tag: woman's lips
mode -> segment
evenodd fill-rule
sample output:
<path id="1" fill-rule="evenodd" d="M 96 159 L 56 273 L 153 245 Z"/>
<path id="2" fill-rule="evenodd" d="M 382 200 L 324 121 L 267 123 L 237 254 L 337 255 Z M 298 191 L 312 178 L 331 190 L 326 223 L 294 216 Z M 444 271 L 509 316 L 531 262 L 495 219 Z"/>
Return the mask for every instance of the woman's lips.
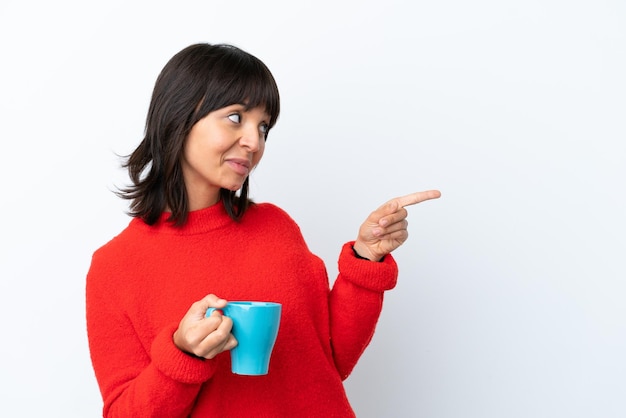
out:
<path id="1" fill-rule="evenodd" d="M 225 162 L 236 172 L 236 173 L 242 176 L 247 176 L 250 170 L 250 163 L 248 160 L 242 159 L 230 159 Z"/>

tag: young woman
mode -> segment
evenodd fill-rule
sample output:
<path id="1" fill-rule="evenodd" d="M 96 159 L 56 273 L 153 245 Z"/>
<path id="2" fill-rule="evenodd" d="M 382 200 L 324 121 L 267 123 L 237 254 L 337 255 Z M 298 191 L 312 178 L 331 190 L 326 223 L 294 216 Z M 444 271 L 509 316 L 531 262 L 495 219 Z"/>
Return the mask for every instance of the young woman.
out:
<path id="1" fill-rule="evenodd" d="M 440 196 L 439 191 L 420 192 L 393 199 L 373 212 L 362 224 L 355 240 L 346 243 L 339 254 L 339 274 L 331 289 L 323 261 L 309 251 L 297 224 L 283 210 L 270 203 L 252 203 L 248 197 L 248 177 L 263 155 L 268 135 L 279 116 L 279 92 L 272 74 L 259 59 L 231 45 L 194 44 L 179 52 L 168 62 L 157 79 L 149 109 L 144 139 L 125 162 L 133 185 L 119 191 L 120 196 L 130 200 L 131 222 L 122 232 L 94 253 L 86 284 L 87 325 L 91 358 L 104 403 L 104 417 L 354 417 L 343 384 L 372 337 L 382 307 L 383 293 L 396 285 L 397 266 L 390 253 L 408 238 L 405 206 Z M 231 333 L 232 321 L 217 310 L 205 318 L 207 308 L 223 308 L 229 300 L 256 300 L 282 303 L 282 317 L 267 376 L 244 376 L 231 373 L 229 351 L 238 344 Z"/>

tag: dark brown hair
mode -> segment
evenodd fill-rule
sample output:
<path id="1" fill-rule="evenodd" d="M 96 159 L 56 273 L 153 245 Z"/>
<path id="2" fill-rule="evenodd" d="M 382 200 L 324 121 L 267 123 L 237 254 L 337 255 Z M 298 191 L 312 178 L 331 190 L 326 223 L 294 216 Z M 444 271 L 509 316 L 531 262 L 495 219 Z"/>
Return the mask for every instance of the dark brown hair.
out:
<path id="1" fill-rule="evenodd" d="M 168 220 L 179 226 L 185 223 L 188 213 L 188 199 L 182 174 L 181 161 L 185 141 L 193 125 L 212 111 L 235 104 L 244 104 L 248 110 L 262 105 L 270 116 L 269 129 L 275 125 L 280 111 L 279 93 L 275 80 L 266 65 L 256 57 L 232 45 L 200 43 L 188 46 L 172 57 L 162 70 L 156 81 L 146 121 L 144 138 L 137 148 L 128 156 L 122 166 L 128 170 L 133 185 L 121 189 L 116 193 L 122 198 L 131 200 L 129 215 L 143 219 L 150 226 L 157 221 L 166 208 L 172 210 Z M 248 198 L 249 179 L 247 177 L 239 192 L 224 189 L 220 189 L 220 197 L 230 217 L 238 221 L 252 202 Z"/>

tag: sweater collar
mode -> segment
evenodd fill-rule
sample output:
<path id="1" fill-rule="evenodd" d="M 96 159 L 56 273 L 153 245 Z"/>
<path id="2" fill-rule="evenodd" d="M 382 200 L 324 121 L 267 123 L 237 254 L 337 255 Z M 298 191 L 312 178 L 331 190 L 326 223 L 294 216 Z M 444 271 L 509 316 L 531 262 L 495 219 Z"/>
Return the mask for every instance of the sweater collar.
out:
<path id="1" fill-rule="evenodd" d="M 228 215 L 222 202 L 221 201 L 211 206 L 203 209 L 189 212 L 186 223 L 180 227 L 175 226 L 172 222 L 166 221 L 171 214 L 165 211 L 154 225 L 150 226 L 139 219 L 133 219 L 155 232 L 179 235 L 189 235 L 205 233 L 221 228 L 229 224 L 234 222 Z"/>

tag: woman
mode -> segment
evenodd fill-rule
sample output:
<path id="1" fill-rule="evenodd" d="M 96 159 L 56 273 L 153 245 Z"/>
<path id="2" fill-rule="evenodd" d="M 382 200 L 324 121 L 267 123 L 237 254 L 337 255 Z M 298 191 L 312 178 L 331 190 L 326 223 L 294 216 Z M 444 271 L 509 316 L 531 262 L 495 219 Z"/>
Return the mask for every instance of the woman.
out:
<path id="1" fill-rule="evenodd" d="M 383 292 L 396 286 L 397 266 L 390 253 L 408 237 L 405 206 L 440 196 L 438 191 L 420 192 L 392 200 L 372 213 L 360 228 L 356 239 L 343 245 L 339 258 L 339 274 L 331 290 L 323 261 L 309 251 L 297 224 L 281 209 L 269 203 L 255 204 L 248 199 L 248 176 L 262 158 L 268 134 L 279 116 L 279 92 L 271 73 L 258 58 L 230 45 L 193 44 L 179 52 L 166 64 L 156 82 L 147 118 L 145 138 L 125 162 L 133 184 L 118 193 L 130 201 L 131 222 L 121 233 L 94 253 L 86 284 L 87 327 L 92 362 L 104 402 L 103 415 L 107 417 L 285 417 L 354 417 L 342 385 L 372 337 L 382 306 Z M 207 308 L 223 308 L 229 300 L 262 300 L 282 303 L 282 319 L 267 376 L 242 376 L 231 373 L 229 351 L 238 344 L 231 333 L 232 321 L 217 310 L 205 318 Z"/>

